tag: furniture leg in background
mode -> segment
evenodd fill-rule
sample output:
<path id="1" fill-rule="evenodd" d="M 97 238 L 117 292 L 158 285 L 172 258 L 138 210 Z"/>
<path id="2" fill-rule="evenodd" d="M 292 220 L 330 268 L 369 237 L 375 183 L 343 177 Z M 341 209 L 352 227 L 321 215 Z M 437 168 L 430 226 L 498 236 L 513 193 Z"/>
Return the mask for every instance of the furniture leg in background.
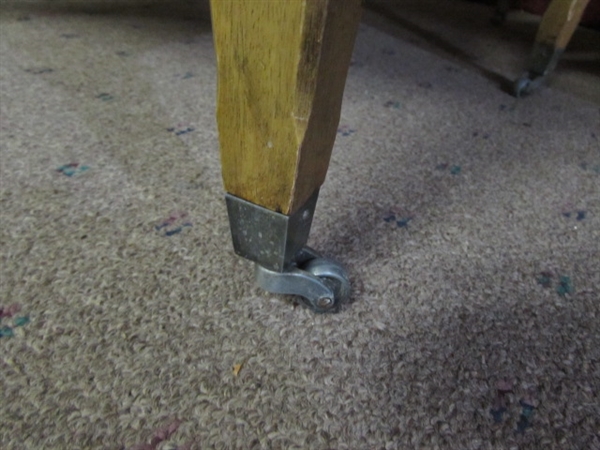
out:
<path id="1" fill-rule="evenodd" d="M 256 278 L 259 285 L 270 292 L 299 295 L 316 312 L 334 312 L 349 293 L 350 285 L 345 271 L 338 263 L 324 258 L 306 246 L 320 187 L 324 181 L 337 131 L 345 82 L 361 12 L 360 0 L 210 0 L 218 70 L 217 116 L 223 177 L 233 245 L 237 254 L 256 263 Z"/>
<path id="2" fill-rule="evenodd" d="M 505 22 L 513 2 L 513 0 L 498 0 L 494 14 L 491 19 L 492 23 L 496 25 L 500 25 Z"/>
<path id="3" fill-rule="evenodd" d="M 553 0 L 544 14 L 536 37 L 527 72 L 517 79 L 514 86 L 514 92 L 517 97 L 529 94 L 543 84 L 549 75 L 553 71 L 579 23 L 589 0 Z"/>

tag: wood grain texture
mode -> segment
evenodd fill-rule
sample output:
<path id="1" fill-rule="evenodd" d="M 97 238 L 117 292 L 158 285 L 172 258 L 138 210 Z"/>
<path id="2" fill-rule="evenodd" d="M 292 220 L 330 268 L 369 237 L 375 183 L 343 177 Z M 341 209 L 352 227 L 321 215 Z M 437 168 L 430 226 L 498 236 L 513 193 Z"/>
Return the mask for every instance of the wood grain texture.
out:
<path id="1" fill-rule="evenodd" d="M 297 0 L 275 1 L 212 0 L 211 7 L 218 66 L 218 92 L 217 109 L 223 177 L 227 192 L 274 211 L 292 215 L 324 182 L 338 125 L 344 86 L 360 15 L 360 0 Z"/>
<path id="2" fill-rule="evenodd" d="M 561 50 L 565 49 L 581 19 L 589 0 L 553 0 L 544 14 L 536 38 L 536 42 L 546 44 Z"/>

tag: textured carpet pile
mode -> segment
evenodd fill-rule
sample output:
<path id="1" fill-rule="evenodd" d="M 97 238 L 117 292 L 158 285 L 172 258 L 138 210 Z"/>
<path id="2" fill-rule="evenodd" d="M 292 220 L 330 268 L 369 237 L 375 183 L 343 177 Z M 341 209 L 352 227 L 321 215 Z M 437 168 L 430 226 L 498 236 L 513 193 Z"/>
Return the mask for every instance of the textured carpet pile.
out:
<path id="1" fill-rule="evenodd" d="M 102 13 L 4 7 L 0 8 L 0 193 L 2 226 L 0 230 L 0 363 L 1 373 L 0 446 L 4 449 L 563 449 L 600 449 L 600 105 L 560 89 L 546 88 L 527 99 L 516 101 L 488 76 L 364 23 L 361 27 L 348 80 L 339 132 L 326 184 L 322 189 L 309 245 L 345 263 L 353 283 L 353 300 L 336 315 L 314 315 L 290 298 L 268 294 L 253 286 L 253 266 L 233 255 L 223 197 L 214 111 L 216 86 L 215 58 L 209 22 L 159 14 Z"/>

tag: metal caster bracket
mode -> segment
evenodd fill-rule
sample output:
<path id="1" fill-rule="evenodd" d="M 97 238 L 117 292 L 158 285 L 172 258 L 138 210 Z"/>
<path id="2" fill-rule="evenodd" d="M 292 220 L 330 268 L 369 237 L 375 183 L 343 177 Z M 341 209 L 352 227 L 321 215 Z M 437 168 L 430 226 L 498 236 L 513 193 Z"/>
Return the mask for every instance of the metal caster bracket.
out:
<path id="1" fill-rule="evenodd" d="M 513 88 L 513 92 L 516 98 L 521 98 L 531 94 L 541 86 L 543 85 L 547 77 L 545 76 L 541 76 L 531 72 L 526 72 L 514 82 Z"/>
<path id="2" fill-rule="evenodd" d="M 234 248 L 237 254 L 256 263 L 256 280 L 259 286 L 272 293 L 297 295 L 305 299 L 306 306 L 319 313 L 336 312 L 343 301 L 349 297 L 350 285 L 345 271 L 339 263 L 325 258 L 306 246 L 318 195 L 317 190 L 303 207 L 290 216 L 271 211 L 229 194 L 226 197 Z"/>
<path id="3" fill-rule="evenodd" d="M 299 253 L 297 261 L 283 272 L 276 272 L 265 268 L 256 263 L 255 275 L 257 284 L 265 290 L 272 293 L 294 295 L 302 297 L 309 308 L 318 313 L 337 312 L 341 304 L 349 297 L 350 289 L 350 284 L 345 271 L 341 265 L 334 261 L 323 258 L 312 249 L 306 247 Z"/>
<path id="4" fill-rule="evenodd" d="M 549 45 L 541 43 L 535 43 L 530 60 L 530 69 L 514 82 L 514 95 L 518 98 L 523 97 L 532 93 L 545 83 L 548 77 L 554 70 L 563 52 L 563 49 L 557 49 Z"/>

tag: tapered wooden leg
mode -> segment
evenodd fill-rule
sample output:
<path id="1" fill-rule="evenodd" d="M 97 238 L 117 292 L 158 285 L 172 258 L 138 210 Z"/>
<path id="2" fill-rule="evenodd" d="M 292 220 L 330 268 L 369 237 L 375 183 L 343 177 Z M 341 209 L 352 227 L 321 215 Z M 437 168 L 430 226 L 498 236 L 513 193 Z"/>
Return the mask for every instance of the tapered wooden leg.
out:
<path id="1" fill-rule="evenodd" d="M 343 91 L 361 11 L 360 0 L 210 0 L 218 68 L 218 94 L 217 115 L 223 176 L 234 245 L 237 253 L 270 270 L 285 272 L 296 263 L 306 242 L 319 189 L 325 178 L 338 126 Z"/>
<path id="2" fill-rule="evenodd" d="M 538 30 L 527 73 L 522 76 L 515 84 L 515 92 L 517 96 L 527 94 L 539 87 L 554 69 L 571 38 L 581 19 L 589 0 L 553 0 L 544 14 Z"/>
<path id="3" fill-rule="evenodd" d="M 536 38 L 536 44 L 540 44 L 548 46 L 561 51 L 565 49 L 581 20 L 583 14 L 590 0 L 553 0 L 550 4 L 543 17 Z"/>
<path id="4" fill-rule="evenodd" d="M 229 193 L 274 211 L 290 214 L 299 208 L 324 181 L 339 119 L 342 96 L 360 13 L 360 0 L 211 0 L 213 29 L 218 61 L 218 100 L 217 113 L 225 188 Z"/>

